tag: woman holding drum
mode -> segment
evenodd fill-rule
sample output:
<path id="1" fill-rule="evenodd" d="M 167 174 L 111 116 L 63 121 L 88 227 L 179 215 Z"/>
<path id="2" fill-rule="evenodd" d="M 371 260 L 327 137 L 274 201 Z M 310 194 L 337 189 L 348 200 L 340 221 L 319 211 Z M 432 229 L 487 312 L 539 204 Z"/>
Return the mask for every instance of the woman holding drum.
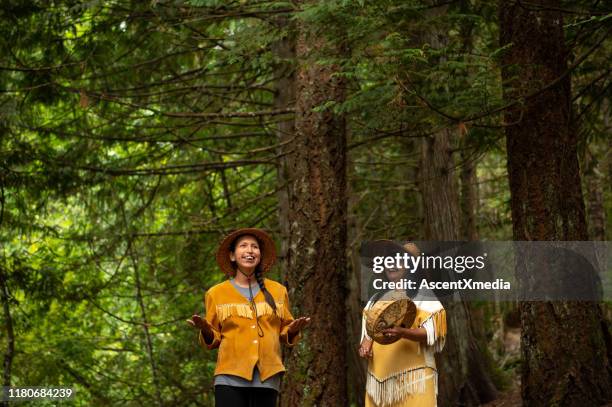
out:
<path id="1" fill-rule="evenodd" d="M 409 406 L 414 407 L 427 407 L 436 406 L 437 386 L 437 375 L 434 353 L 443 350 L 446 334 L 446 318 L 444 309 L 440 301 L 428 301 L 426 296 L 421 293 L 392 290 L 382 294 L 375 294 L 364 308 L 361 346 L 359 350 L 360 357 L 369 358 L 366 385 L 366 406 L 387 407 Z M 374 242 L 377 255 L 381 252 L 407 253 L 412 256 L 419 256 L 419 250 L 412 242 L 401 247 L 390 240 Z M 387 269 L 383 271 L 388 281 L 396 282 L 408 276 L 408 269 Z"/>

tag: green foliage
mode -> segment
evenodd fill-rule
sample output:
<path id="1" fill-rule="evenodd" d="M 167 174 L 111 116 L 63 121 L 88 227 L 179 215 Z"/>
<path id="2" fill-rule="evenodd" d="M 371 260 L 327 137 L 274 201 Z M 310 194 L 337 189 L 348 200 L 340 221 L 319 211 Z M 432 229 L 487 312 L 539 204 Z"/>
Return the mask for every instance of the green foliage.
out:
<path id="1" fill-rule="evenodd" d="M 276 112 L 277 81 L 296 68 L 294 57 L 275 54 L 274 47 L 283 39 L 292 38 L 296 26 L 303 27 L 313 41 L 322 36 L 337 47 L 313 55 L 317 64 L 337 66 L 347 86 L 346 100 L 324 102 L 315 109 L 346 115 L 349 132 L 349 218 L 352 244 L 371 238 L 420 238 L 421 227 L 419 156 L 420 140 L 440 128 L 457 129 L 456 148 L 476 160 L 480 199 L 477 217 L 480 235 L 487 239 L 510 239 L 511 225 L 504 150 L 499 55 L 508 50 L 499 48 L 495 5 L 483 1 L 455 2 L 437 8 L 424 1 L 332 0 L 295 5 L 289 2 L 195 0 L 183 1 L 4 1 L 0 10 L 0 242 L 0 271 L 5 275 L 9 296 L 6 300 L 15 332 L 12 385 L 73 385 L 78 389 L 76 405 L 210 404 L 215 354 L 198 348 L 196 334 L 183 321 L 193 313 L 203 313 L 202 292 L 223 279 L 214 262 L 216 245 L 225 232 L 239 226 L 259 226 L 278 231 L 279 149 L 276 123 L 293 118 L 290 112 Z M 603 163 L 609 131 L 609 70 L 606 75 L 609 39 L 573 71 L 575 101 L 585 139 Z M 573 54 L 581 55 L 596 43 L 609 25 L 610 13 L 591 16 L 578 15 L 564 22 Z M 2 330 L 2 349 L 6 347 L 8 331 Z M 291 159 L 291 143 L 281 150 Z"/>

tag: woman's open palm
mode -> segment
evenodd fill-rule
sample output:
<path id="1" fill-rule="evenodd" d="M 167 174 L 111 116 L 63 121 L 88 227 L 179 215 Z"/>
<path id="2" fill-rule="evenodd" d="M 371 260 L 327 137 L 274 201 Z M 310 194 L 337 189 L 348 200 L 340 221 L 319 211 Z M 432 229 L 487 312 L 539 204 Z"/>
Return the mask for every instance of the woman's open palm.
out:
<path id="1" fill-rule="evenodd" d="M 201 330 L 205 333 L 204 334 L 208 335 L 212 334 L 212 327 L 208 322 L 207 320 L 203 318 L 196 314 L 195 314 L 190 318 L 192 319 L 187 319 L 186 322 L 193 327 Z"/>

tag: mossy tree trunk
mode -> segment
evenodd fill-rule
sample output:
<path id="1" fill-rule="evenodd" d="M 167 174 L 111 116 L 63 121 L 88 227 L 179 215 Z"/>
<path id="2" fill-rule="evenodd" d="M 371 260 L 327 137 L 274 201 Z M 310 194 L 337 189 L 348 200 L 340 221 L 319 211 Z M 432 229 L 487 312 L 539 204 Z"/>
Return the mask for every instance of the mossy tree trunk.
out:
<path id="1" fill-rule="evenodd" d="M 518 241 L 571 241 L 588 239 L 577 152 L 577 135 L 572 124 L 572 105 L 563 26 L 560 2 L 539 0 L 530 3 L 529 8 L 520 3 L 499 2 L 500 46 L 509 46 L 502 58 L 502 75 L 505 99 L 513 105 L 505 113 L 509 181 L 514 239 Z M 522 397 L 525 405 L 534 406 L 562 405 L 567 406 L 600 405 L 612 396 L 612 381 L 609 357 L 610 338 L 598 304 L 593 302 L 523 302 L 520 306 L 522 326 L 521 348 L 522 354 Z M 543 269 L 542 278 L 553 279 L 555 275 L 546 275 Z"/>
<path id="2" fill-rule="evenodd" d="M 328 102 L 343 101 L 345 93 L 344 80 L 336 74 L 339 67 L 317 63 L 317 56 L 327 52 L 337 55 L 343 55 L 342 46 L 328 40 L 324 33 L 316 32 L 303 20 L 297 26 L 296 53 L 297 57 L 295 135 L 287 172 L 289 183 L 289 213 L 290 235 L 287 259 L 289 293 L 296 315 L 312 317 L 311 326 L 305 331 L 300 344 L 291 350 L 286 357 L 287 372 L 281 393 L 281 406 L 347 406 L 346 368 L 346 324 L 345 297 L 347 226 L 346 165 L 346 144 L 345 119 L 330 109 L 314 110 Z"/>

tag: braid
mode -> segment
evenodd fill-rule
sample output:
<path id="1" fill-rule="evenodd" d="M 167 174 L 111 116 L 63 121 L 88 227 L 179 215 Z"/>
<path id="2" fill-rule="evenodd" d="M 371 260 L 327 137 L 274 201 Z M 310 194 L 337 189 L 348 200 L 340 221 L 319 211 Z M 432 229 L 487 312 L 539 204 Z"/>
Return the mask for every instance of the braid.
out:
<path id="1" fill-rule="evenodd" d="M 275 314 L 277 314 L 277 309 L 276 304 L 272 296 L 267 289 L 264 284 L 262 273 L 260 267 L 258 266 L 255 271 L 255 277 L 258 284 L 265 297 L 266 302 L 267 302 L 274 311 Z"/>

